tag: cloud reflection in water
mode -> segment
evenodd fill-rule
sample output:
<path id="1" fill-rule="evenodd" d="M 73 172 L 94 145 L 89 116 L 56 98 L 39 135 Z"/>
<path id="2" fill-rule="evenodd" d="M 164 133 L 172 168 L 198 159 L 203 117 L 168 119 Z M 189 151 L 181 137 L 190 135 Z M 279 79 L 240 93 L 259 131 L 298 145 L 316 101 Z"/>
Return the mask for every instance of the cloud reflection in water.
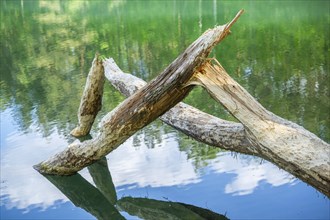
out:
<path id="1" fill-rule="evenodd" d="M 31 208 L 30 206 L 41 208 L 43 210 L 50 206 L 54 205 L 56 201 L 68 201 L 68 199 L 36 171 L 31 166 L 41 161 L 63 148 L 66 147 L 67 143 L 62 137 L 55 132 L 46 139 L 39 134 L 35 132 L 24 134 L 17 132 L 13 132 L 5 138 L 5 146 L 1 146 L 1 205 L 5 205 L 7 209 L 15 208 L 20 209 L 27 209 Z"/>
<path id="2" fill-rule="evenodd" d="M 31 129 L 31 133 L 25 134 L 13 132 L 5 138 L 5 146 L 1 146 L 1 205 L 5 205 L 7 209 L 13 208 L 24 209 L 28 212 L 31 207 L 45 209 L 52 206 L 59 201 L 64 202 L 69 201 L 63 194 L 32 168 L 33 165 L 47 158 L 60 150 L 65 148 L 68 144 L 64 137 L 54 132 L 46 139 Z M 167 187 L 198 183 L 203 181 L 202 174 L 197 173 L 192 162 L 193 158 L 187 160 L 187 153 L 179 151 L 176 132 L 168 133 L 162 135 L 161 143 L 156 144 L 154 148 L 148 148 L 142 140 L 139 147 L 133 147 L 133 138 L 128 139 L 124 144 L 107 156 L 109 168 L 112 174 L 114 184 L 118 190 L 122 190 L 130 188 L 141 188 L 149 186 L 154 187 Z M 286 184 L 295 184 L 292 176 L 273 165 L 267 162 L 260 164 L 259 159 L 255 159 L 249 156 L 242 156 L 235 158 L 229 153 L 220 152 L 215 160 L 210 160 L 208 168 L 217 173 L 228 173 L 237 174 L 234 178 L 228 179 L 224 192 L 236 195 L 244 195 L 252 193 L 259 185 L 262 180 L 274 186 Z M 79 173 L 88 180 L 92 182 L 90 177 L 86 169 Z M 145 137 L 137 137 L 141 140 Z"/>
<path id="3" fill-rule="evenodd" d="M 251 156 L 242 155 L 237 158 L 233 157 L 230 153 L 222 153 L 214 160 L 213 160 L 211 166 L 210 164 L 211 169 L 218 173 L 230 173 L 236 175 L 230 182 L 226 184 L 225 193 L 231 193 L 234 195 L 244 195 L 251 194 L 259 185 L 263 181 L 264 181 L 276 187 L 285 184 L 294 184 L 298 181 L 290 174 L 280 169 L 271 163 L 266 161 L 260 162 L 261 159 L 255 158 Z"/>

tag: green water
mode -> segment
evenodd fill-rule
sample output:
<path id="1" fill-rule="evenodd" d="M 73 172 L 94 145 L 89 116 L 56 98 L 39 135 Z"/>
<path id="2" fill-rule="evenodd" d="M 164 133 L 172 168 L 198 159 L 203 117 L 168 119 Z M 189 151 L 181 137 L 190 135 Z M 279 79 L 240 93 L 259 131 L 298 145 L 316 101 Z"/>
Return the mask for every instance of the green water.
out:
<path id="1" fill-rule="evenodd" d="M 282 117 L 298 123 L 326 141 L 330 142 L 329 59 L 330 19 L 329 15 L 330 5 L 328 1 L 116 1 L 25 1 L 1 0 L 1 18 L 0 91 L 1 131 L 1 208 L 1 217 L 10 219 L 12 208 L 16 209 L 19 216 L 23 207 L 40 207 L 35 204 L 48 204 L 44 201 L 22 203 L 23 199 L 12 192 L 18 192 L 14 182 L 23 180 L 11 180 L 9 172 L 25 173 L 26 168 L 32 173 L 32 165 L 59 151 L 75 140 L 69 133 L 77 124 L 77 109 L 91 62 L 96 52 L 114 59 L 121 69 L 148 81 L 155 77 L 192 42 L 207 29 L 228 21 L 242 8 L 246 11 L 232 28 L 232 34 L 213 50 L 211 57 L 216 57 L 231 76 L 252 94 L 264 107 Z M 190 164 L 193 172 L 201 182 L 201 188 L 209 187 L 210 192 L 218 190 L 218 186 L 212 184 L 213 180 L 221 178 L 231 181 L 226 170 L 224 176 L 218 176 L 218 172 L 208 171 L 224 156 L 233 163 L 229 153 L 198 143 L 156 120 L 153 124 L 140 131 L 122 149 L 143 156 L 148 155 L 156 160 L 165 160 L 163 156 L 152 154 L 157 150 L 166 153 L 173 152 L 165 146 L 175 146 L 175 155 L 181 155 L 181 165 Z M 312 217 L 317 212 L 319 217 L 329 217 L 329 200 L 325 199 L 303 183 L 298 182 L 282 190 L 284 200 L 291 197 L 278 208 L 284 212 L 282 218 Z M 187 183 L 175 182 L 168 186 L 176 202 L 181 202 L 205 208 L 206 203 L 219 213 L 224 214 L 228 210 L 235 210 L 229 218 L 268 217 L 278 217 L 280 211 L 258 208 L 243 207 L 241 211 L 234 208 L 236 203 L 244 201 L 236 195 L 226 198 L 227 210 L 217 207 L 221 198 L 214 198 L 209 192 L 190 199 L 185 195 L 177 192 L 177 186 L 197 186 L 198 180 Z M 184 101 L 213 115 L 230 120 L 235 120 L 220 104 L 216 102 L 201 88 L 195 88 Z M 103 108 L 96 121 L 125 99 L 107 83 L 103 103 Z M 157 188 L 161 185 L 153 184 L 164 177 L 157 176 L 145 185 L 138 181 L 137 191 L 120 191 L 127 181 L 120 185 L 118 179 L 113 181 L 120 196 L 130 192 L 133 197 L 145 197 L 145 187 Z M 263 201 L 268 195 L 274 195 L 278 192 L 270 186 L 261 193 L 251 193 L 251 201 Z M 8 153 L 16 149 L 16 155 L 34 158 L 16 167 Z M 241 169 L 246 169 L 255 162 L 260 164 L 260 159 L 239 155 L 236 163 L 246 164 Z M 161 189 L 153 191 L 151 199 L 163 200 L 168 195 Z M 150 175 L 137 170 L 135 174 L 129 173 L 126 178 L 148 179 Z M 286 202 L 297 203 L 297 210 L 283 211 Z M 40 175 L 33 174 L 48 187 L 55 187 Z M 293 195 L 304 194 L 304 199 L 291 195 L 292 187 L 298 191 Z M 111 173 L 117 173 L 120 166 L 110 165 Z M 79 211 L 67 211 L 61 206 L 61 211 L 78 215 Z M 183 173 L 171 170 L 168 174 L 179 175 Z M 97 134 L 97 124 L 92 129 L 92 135 Z M 60 195 L 57 200 L 69 201 Z M 30 190 L 21 186 L 23 192 Z M 58 213 L 52 217 L 60 218 Z M 301 210 L 305 206 L 311 209 Z M 143 162 L 148 166 L 147 160 Z"/>

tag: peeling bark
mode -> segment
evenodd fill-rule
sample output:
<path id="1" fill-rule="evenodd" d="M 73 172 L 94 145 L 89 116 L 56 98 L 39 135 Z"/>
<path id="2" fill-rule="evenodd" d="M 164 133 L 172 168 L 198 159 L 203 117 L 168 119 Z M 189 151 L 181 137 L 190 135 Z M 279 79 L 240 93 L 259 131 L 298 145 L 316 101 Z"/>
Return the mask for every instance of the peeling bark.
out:
<path id="1" fill-rule="evenodd" d="M 65 150 L 45 161 L 33 167 L 42 173 L 65 175 L 70 175 L 93 163 L 109 153 L 121 144 L 137 131 L 150 123 L 182 100 L 194 86 L 187 86 L 183 87 L 191 78 L 196 70 L 202 65 L 214 46 L 227 36 L 229 29 L 242 13 L 244 11 L 240 11 L 232 21 L 225 25 L 219 26 L 208 30 L 204 33 L 195 41 L 180 55 L 157 77 L 124 101 L 111 112 L 106 115 L 102 120 L 100 133 L 96 138 L 80 143 L 72 144 Z"/>
<path id="2" fill-rule="evenodd" d="M 78 112 L 78 117 L 79 125 L 69 133 L 73 136 L 78 137 L 87 135 L 89 133 L 94 121 L 97 114 L 101 108 L 102 104 L 103 89 L 105 80 L 104 75 L 104 71 L 103 67 L 102 62 L 98 57 L 96 54 L 92 64 L 92 66 L 89 72 L 87 80 L 81 100 Z"/>

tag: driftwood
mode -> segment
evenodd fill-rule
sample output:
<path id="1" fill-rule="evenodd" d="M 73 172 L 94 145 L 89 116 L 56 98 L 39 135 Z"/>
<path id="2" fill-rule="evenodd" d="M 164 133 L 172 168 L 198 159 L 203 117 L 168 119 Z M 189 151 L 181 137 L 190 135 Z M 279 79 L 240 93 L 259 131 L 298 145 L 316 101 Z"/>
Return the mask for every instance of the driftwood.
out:
<path id="1" fill-rule="evenodd" d="M 42 173 L 69 175 L 96 161 L 117 147 L 133 134 L 169 110 L 162 118 L 165 122 L 206 143 L 239 152 L 256 155 L 272 162 L 304 181 L 310 184 L 329 197 L 330 169 L 330 149 L 329 145 L 301 127 L 277 116 L 263 108 L 255 99 L 226 73 L 219 63 L 214 64 L 206 59 L 212 48 L 218 43 L 229 33 L 229 29 L 243 11 L 241 11 L 230 23 L 207 31 L 193 43 L 156 78 L 134 93 L 134 88 L 128 85 L 125 89 L 125 82 L 120 86 L 129 94 L 133 94 L 102 119 L 100 134 L 94 139 L 83 143 L 70 145 L 67 149 L 46 161 L 34 166 Z M 223 104 L 242 124 L 224 121 L 203 113 L 184 104 L 175 105 L 181 101 L 195 85 L 202 85 L 215 99 Z M 106 77 L 111 81 L 111 75 L 115 76 L 119 69 L 112 60 L 108 59 L 104 63 Z M 196 123 L 199 119 L 201 123 Z"/>
<path id="2" fill-rule="evenodd" d="M 256 155 L 266 159 L 274 163 L 278 166 L 286 170 L 295 176 L 313 186 L 328 196 L 330 196 L 330 146 L 315 135 L 294 123 L 279 117 L 268 111 L 259 103 L 243 88 L 227 74 L 223 67 L 217 62 L 213 64 L 207 61 L 195 75 L 195 81 L 191 81 L 191 84 L 195 84 L 202 85 L 214 98 L 225 106 L 233 116 L 237 118 L 244 126 L 247 132 L 247 136 L 251 143 L 255 144 Z"/>
<path id="3" fill-rule="evenodd" d="M 313 134 L 298 125 L 277 116 L 263 108 L 251 95 L 228 75 L 219 63 L 213 64 L 206 62 L 189 83 L 201 85 L 207 89 L 213 97 L 224 105 L 242 124 L 223 120 L 205 113 L 184 103 L 180 103 L 164 114 L 160 119 L 171 126 L 196 139 L 207 144 L 236 152 L 254 155 L 265 159 L 273 163 L 302 180 L 313 186 L 320 191 L 329 196 L 330 168 L 330 146 Z M 130 96 L 146 83 L 144 81 L 130 74 L 124 73 L 115 63 L 111 58 L 104 61 L 105 76 L 117 90 L 126 96 Z"/>
<path id="4" fill-rule="evenodd" d="M 241 153 L 253 155 L 257 151 L 252 147 L 254 147 L 247 138 L 244 127 L 241 123 L 237 123 L 221 119 L 201 111 L 187 104 L 180 102 L 169 110 L 166 113 L 159 117 L 162 121 L 201 142 L 224 149 Z M 112 85 L 124 95 L 128 97 L 132 95 L 147 84 L 145 81 L 133 75 L 124 72 L 120 69 L 112 58 L 104 59 L 104 66 L 105 76 Z"/>
<path id="5" fill-rule="evenodd" d="M 218 26 L 205 32 L 194 42 L 164 70 L 160 75 L 134 94 L 128 98 L 102 119 L 100 133 L 96 138 L 80 143 L 71 144 L 68 148 L 49 159 L 33 167 L 42 173 L 65 175 L 70 175 L 93 163 L 109 153 L 121 144 L 137 131 L 150 123 L 182 100 L 194 86 L 182 86 L 189 82 L 195 72 L 205 61 L 213 47 L 227 36 L 230 28 L 244 11 L 240 11 L 232 21 L 225 25 Z"/>
<path id="6" fill-rule="evenodd" d="M 101 108 L 102 104 L 103 89 L 105 80 L 104 75 L 104 71 L 101 58 L 100 60 L 97 54 L 92 62 L 92 66 L 88 75 L 87 81 L 85 85 L 85 88 L 83 93 L 78 111 L 78 118 L 79 124 L 76 128 L 71 131 L 71 135 L 78 137 L 87 135 L 89 133 L 94 121 L 97 114 Z"/>

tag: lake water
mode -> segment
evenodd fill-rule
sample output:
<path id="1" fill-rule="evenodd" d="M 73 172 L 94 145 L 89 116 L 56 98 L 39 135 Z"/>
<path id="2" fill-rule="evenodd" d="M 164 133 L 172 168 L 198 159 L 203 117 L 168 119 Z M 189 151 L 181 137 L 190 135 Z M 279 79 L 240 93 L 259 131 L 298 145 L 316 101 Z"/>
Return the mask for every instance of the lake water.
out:
<path id="1" fill-rule="evenodd" d="M 302 125 L 325 141 L 330 142 L 329 61 L 329 17 L 330 3 L 325 1 L 116 1 L 27 1 L 1 0 L 1 53 L 0 58 L 1 84 L 1 219 L 122 219 L 196 219 L 207 215 L 211 219 L 330 219 L 330 203 L 328 198 L 310 186 L 270 163 L 259 158 L 225 151 L 199 143 L 157 120 L 137 133 L 101 161 L 70 177 L 43 177 L 31 167 L 60 151 L 76 140 L 68 134 L 77 124 L 77 111 L 88 72 L 95 52 L 113 58 L 122 69 L 148 81 L 155 77 L 204 31 L 217 25 L 227 23 L 242 7 L 246 11 L 232 29 L 232 34 L 213 50 L 211 56 L 215 56 L 233 77 L 268 109 L 278 115 Z M 220 104 L 216 102 L 201 88 L 195 88 L 184 101 L 222 119 L 235 120 Z M 97 122 L 125 98 L 106 82 L 102 109 L 90 135 L 95 136 L 98 130 Z"/>

